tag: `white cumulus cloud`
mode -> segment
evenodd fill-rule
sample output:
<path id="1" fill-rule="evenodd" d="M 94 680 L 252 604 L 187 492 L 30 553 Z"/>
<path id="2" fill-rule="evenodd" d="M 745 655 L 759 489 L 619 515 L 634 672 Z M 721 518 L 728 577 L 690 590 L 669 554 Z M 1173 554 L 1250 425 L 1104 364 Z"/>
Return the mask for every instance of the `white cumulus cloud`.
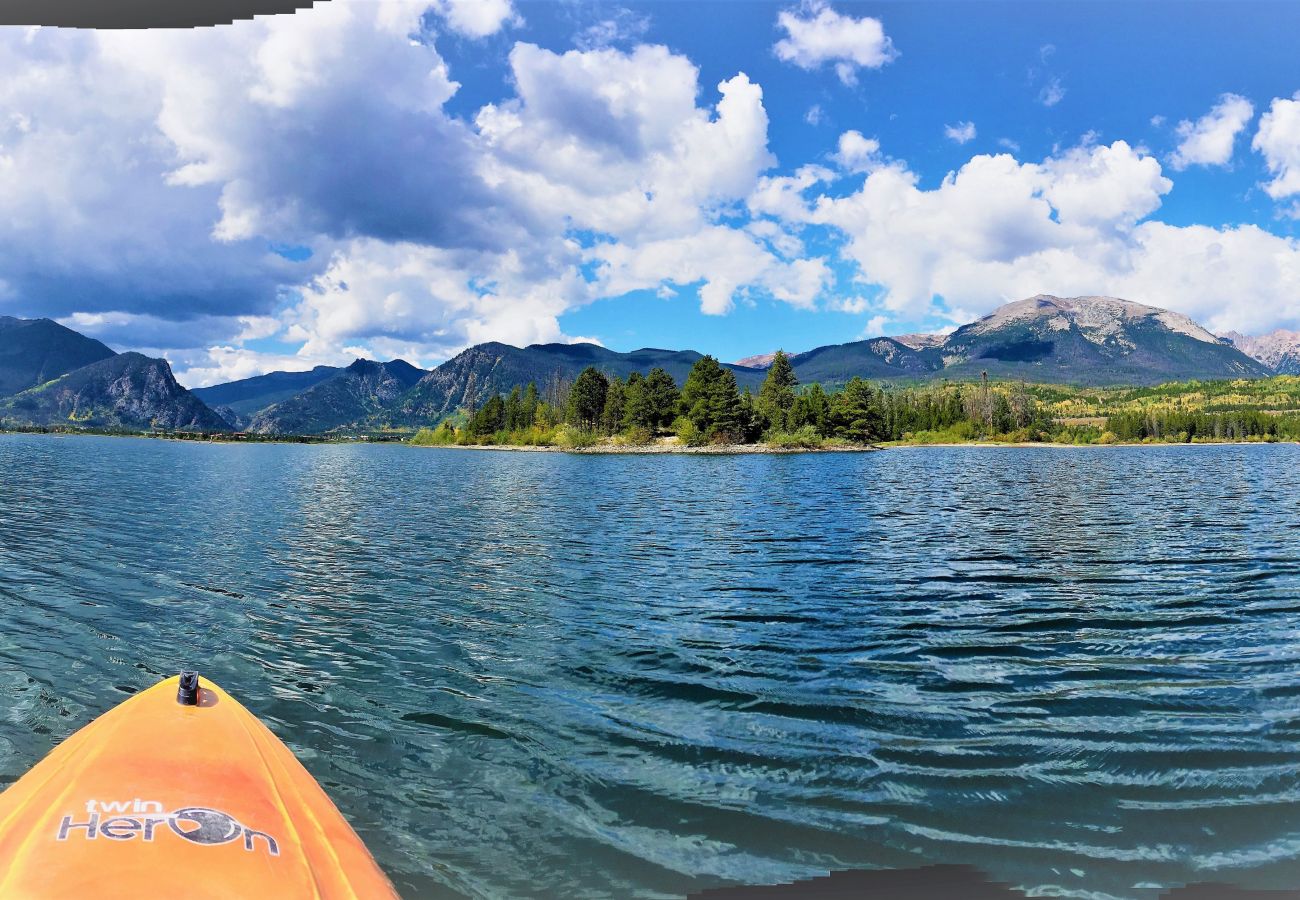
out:
<path id="1" fill-rule="evenodd" d="M 1181 140 L 1169 161 L 1175 171 L 1181 171 L 1193 165 L 1227 165 L 1231 160 L 1236 137 L 1244 129 L 1254 115 L 1254 108 L 1250 100 L 1235 94 L 1224 94 L 1208 113 L 1195 121 L 1185 120 L 1179 122 L 1176 131 Z"/>
<path id="2" fill-rule="evenodd" d="M 1300 194 L 1300 91 L 1291 98 L 1274 98 L 1268 110 L 1261 117 L 1258 130 L 1252 141 L 1252 148 L 1262 154 L 1268 169 L 1274 178 L 1264 186 L 1269 196 L 1278 201 Z M 1293 211 L 1300 216 L 1300 206 Z"/>
<path id="3" fill-rule="evenodd" d="M 508 25 L 521 26 L 522 19 L 514 8 L 510 0 L 436 0 L 433 7 L 453 31 L 470 38 L 482 38 L 496 33 Z"/>
<path id="4" fill-rule="evenodd" d="M 837 12 L 824 0 L 806 0 L 800 7 L 783 10 L 778 16 L 777 25 L 787 34 L 772 47 L 778 58 L 806 70 L 816 69 L 827 63 L 833 64 L 840 80 L 847 85 L 855 84 L 859 68 L 878 69 L 899 56 L 879 19 L 866 16 L 859 18 Z"/>
<path id="5" fill-rule="evenodd" d="M 842 133 L 838 141 L 837 151 L 833 156 L 834 161 L 849 172 L 867 172 L 883 164 L 879 141 L 873 138 L 867 138 L 854 129 Z"/>
<path id="6" fill-rule="evenodd" d="M 1170 225 L 1148 219 L 1172 185 L 1155 159 L 1119 140 L 1107 146 L 1079 146 L 1036 163 L 1018 161 L 1009 155 L 977 155 L 933 189 L 923 189 L 916 174 L 899 164 L 872 171 L 857 192 L 844 196 L 824 195 L 816 200 L 812 220 L 841 231 L 846 239 L 845 256 L 859 267 L 860 280 L 882 288 L 881 306 L 897 320 L 939 315 L 960 323 L 1006 302 L 1042 292 L 1066 295 L 1110 293 L 1193 315 L 1214 330 L 1255 330 L 1300 316 L 1300 243 L 1250 225 L 1227 228 Z"/>

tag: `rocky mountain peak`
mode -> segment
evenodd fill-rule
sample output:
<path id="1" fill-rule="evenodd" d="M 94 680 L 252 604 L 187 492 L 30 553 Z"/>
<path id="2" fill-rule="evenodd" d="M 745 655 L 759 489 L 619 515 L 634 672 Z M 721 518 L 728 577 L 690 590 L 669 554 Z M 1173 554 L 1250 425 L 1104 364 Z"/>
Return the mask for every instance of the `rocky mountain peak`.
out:
<path id="1" fill-rule="evenodd" d="M 1222 343 L 1218 337 L 1183 314 L 1119 298 L 1107 296 L 1085 296 L 1064 298 L 1040 293 L 1030 298 L 1005 304 L 986 316 L 959 330 L 968 334 L 984 334 L 1013 325 L 1024 324 L 1051 331 L 1067 331 L 1073 326 L 1087 339 L 1096 343 L 1115 341 L 1122 344 L 1129 341 L 1127 332 L 1136 325 L 1154 324 L 1176 333 L 1210 344 Z"/>

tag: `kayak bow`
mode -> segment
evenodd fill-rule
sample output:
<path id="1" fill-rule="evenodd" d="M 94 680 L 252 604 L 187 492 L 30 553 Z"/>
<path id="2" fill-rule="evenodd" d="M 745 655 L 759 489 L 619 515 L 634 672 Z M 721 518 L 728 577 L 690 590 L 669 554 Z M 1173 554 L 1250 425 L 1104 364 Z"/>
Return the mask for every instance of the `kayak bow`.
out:
<path id="1" fill-rule="evenodd" d="M 188 673 L 164 681 L 127 700 L 75 733 L 0 795 L 0 898 L 98 897 L 274 898 L 393 898 L 396 893 L 350 825 L 290 750 L 257 718 L 217 686 Z"/>

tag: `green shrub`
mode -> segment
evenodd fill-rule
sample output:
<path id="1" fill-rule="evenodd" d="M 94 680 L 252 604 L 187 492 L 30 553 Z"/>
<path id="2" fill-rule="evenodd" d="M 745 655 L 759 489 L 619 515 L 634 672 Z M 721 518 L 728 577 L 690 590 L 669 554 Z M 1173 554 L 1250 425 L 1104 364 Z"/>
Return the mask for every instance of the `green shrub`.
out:
<path id="1" fill-rule="evenodd" d="M 555 443 L 559 446 L 569 449 L 582 449 L 592 447 L 599 443 L 600 437 L 595 432 L 582 429 L 569 425 L 562 425 L 555 431 Z"/>
<path id="2" fill-rule="evenodd" d="M 614 440 L 615 444 L 630 446 L 642 446 L 650 444 L 654 442 L 654 434 L 650 429 L 643 427 L 631 427 L 615 437 Z"/>
<path id="3" fill-rule="evenodd" d="M 793 432 L 774 431 L 767 434 L 763 440 L 771 447 L 782 449 L 819 449 L 825 446 L 826 440 L 816 430 L 812 425 L 806 425 Z"/>
<path id="4" fill-rule="evenodd" d="M 409 439 L 409 443 L 418 446 L 446 446 L 456 443 L 457 435 L 454 429 L 444 423 L 435 429 L 425 428 L 419 429 L 415 435 Z"/>
<path id="5" fill-rule="evenodd" d="M 691 419 L 684 417 L 680 417 L 673 423 L 673 428 L 681 444 L 688 446 L 701 446 L 707 443 L 708 436 L 699 430 Z"/>

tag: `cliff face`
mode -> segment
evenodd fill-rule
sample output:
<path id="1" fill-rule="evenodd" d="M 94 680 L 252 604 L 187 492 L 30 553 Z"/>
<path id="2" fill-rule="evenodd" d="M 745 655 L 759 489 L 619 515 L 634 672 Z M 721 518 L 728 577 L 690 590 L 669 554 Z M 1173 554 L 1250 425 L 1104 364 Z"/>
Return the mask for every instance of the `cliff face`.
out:
<path id="1" fill-rule="evenodd" d="M 68 374 L 0 401 L 0 419 L 8 423 L 45 426 L 70 425 L 98 428 L 185 430 L 229 430 L 230 425 L 177 382 L 167 361 L 125 352 L 82 367 Z"/>

